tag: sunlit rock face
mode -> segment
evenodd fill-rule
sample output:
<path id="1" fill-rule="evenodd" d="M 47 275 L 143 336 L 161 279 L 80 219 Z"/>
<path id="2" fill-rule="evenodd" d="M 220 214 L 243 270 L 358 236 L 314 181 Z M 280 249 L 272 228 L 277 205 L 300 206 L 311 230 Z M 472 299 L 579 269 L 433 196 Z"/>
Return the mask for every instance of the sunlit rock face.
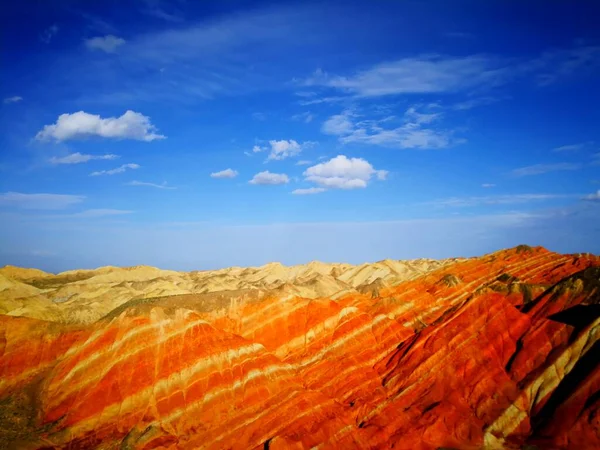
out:
<path id="1" fill-rule="evenodd" d="M 124 449 L 361 449 L 516 448 L 594 449 L 600 447 L 600 258 L 590 255 L 560 255 L 541 248 L 518 247 L 477 258 L 430 262 L 414 271 L 398 260 L 381 262 L 374 266 L 324 265 L 317 263 L 293 269 L 277 265 L 259 269 L 228 269 L 213 284 L 227 287 L 199 294 L 188 291 L 193 275 L 160 274 L 147 268 L 130 270 L 131 281 L 123 269 L 102 269 L 91 277 L 80 272 L 59 282 L 49 274 L 2 268 L 9 296 L 0 294 L 0 302 L 12 315 L 0 315 L 0 448 Z M 116 291 L 156 289 L 157 277 L 183 280 L 178 288 L 187 292 L 119 301 L 116 308 L 93 321 L 98 288 L 107 297 L 112 283 L 120 284 Z M 47 306 L 40 298 L 51 289 L 76 291 L 76 298 Z M 250 283 L 264 284 L 244 291 L 229 289 L 234 281 L 233 270 Z M 327 290 L 327 295 L 301 296 L 295 289 Z M 28 310 L 27 297 L 37 306 Z"/>

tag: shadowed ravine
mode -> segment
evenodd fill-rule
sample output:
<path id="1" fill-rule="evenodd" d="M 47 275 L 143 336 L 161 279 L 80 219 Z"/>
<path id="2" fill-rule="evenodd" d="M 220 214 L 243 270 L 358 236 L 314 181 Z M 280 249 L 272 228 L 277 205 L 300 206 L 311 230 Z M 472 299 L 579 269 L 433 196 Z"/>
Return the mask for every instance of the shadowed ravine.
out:
<path id="1" fill-rule="evenodd" d="M 521 246 L 476 258 L 444 260 L 386 261 L 358 266 L 315 263 L 291 267 L 274 264 L 256 268 L 184 273 L 141 267 L 122 269 L 112 267 L 56 275 L 12 267 L 0 269 L 0 395 L 0 448 L 19 449 L 152 449 L 230 449 L 433 449 L 528 448 L 585 449 L 600 448 L 600 258 L 592 255 L 560 255 L 543 249 Z"/>

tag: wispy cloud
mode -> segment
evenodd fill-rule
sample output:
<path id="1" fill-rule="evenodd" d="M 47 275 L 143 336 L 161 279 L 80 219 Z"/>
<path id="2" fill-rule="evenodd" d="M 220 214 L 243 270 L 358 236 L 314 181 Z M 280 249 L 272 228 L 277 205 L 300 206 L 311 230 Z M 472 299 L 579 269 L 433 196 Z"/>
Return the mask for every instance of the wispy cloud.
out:
<path id="1" fill-rule="evenodd" d="M 312 161 L 308 160 L 301 160 L 297 162 L 296 163 L 297 166 L 308 165 L 312 164 Z"/>
<path id="2" fill-rule="evenodd" d="M 164 182 L 160 184 L 157 183 L 145 182 L 135 180 L 127 183 L 126 184 L 126 185 L 133 186 L 138 186 L 151 187 L 159 189 L 172 190 L 177 189 L 175 188 L 177 187 L 169 186 L 167 182 Z"/>
<path id="3" fill-rule="evenodd" d="M 297 121 L 301 121 L 305 123 L 310 123 L 314 119 L 314 115 L 310 112 L 304 112 L 292 116 L 292 120 Z"/>
<path id="4" fill-rule="evenodd" d="M 115 53 L 120 46 L 124 45 L 126 41 L 122 38 L 112 35 L 105 35 L 87 39 L 84 42 L 87 48 L 91 50 L 99 50 L 108 53 Z"/>
<path id="5" fill-rule="evenodd" d="M 254 120 L 261 121 L 265 121 L 267 118 L 266 114 L 261 112 L 254 112 L 253 114 L 252 112 L 252 117 Z"/>
<path id="6" fill-rule="evenodd" d="M 326 96 L 322 97 L 304 99 L 299 101 L 298 100 L 298 104 L 302 106 L 308 106 L 313 105 L 333 103 L 348 102 L 348 97 L 344 96 Z"/>
<path id="7" fill-rule="evenodd" d="M 292 194 L 297 195 L 305 195 L 316 194 L 321 193 L 326 191 L 326 189 L 324 188 L 313 187 L 311 188 L 296 189 L 292 191 Z"/>
<path id="8" fill-rule="evenodd" d="M 130 210 L 108 209 L 89 209 L 81 212 L 70 214 L 67 216 L 75 218 L 97 218 L 111 216 L 116 216 L 130 214 L 134 212 Z"/>
<path id="9" fill-rule="evenodd" d="M 155 18 L 163 20 L 169 22 L 183 22 L 184 18 L 181 12 L 173 7 L 172 3 L 168 3 L 170 11 L 165 10 L 165 3 L 161 0 L 141 0 L 144 6 L 141 10 L 142 13 Z"/>
<path id="10" fill-rule="evenodd" d="M 495 184 L 489 183 L 483 183 L 481 186 L 484 188 L 492 188 L 496 186 Z"/>
<path id="11" fill-rule="evenodd" d="M 48 193 L 36 193 L 30 194 L 14 192 L 8 192 L 0 194 L 0 206 L 8 206 L 23 209 L 46 210 L 53 210 L 64 209 L 76 204 L 81 203 L 87 197 L 80 195 L 52 194 Z"/>
<path id="12" fill-rule="evenodd" d="M 331 75 L 319 69 L 302 83 L 307 86 L 323 86 L 338 89 L 347 93 L 362 97 L 369 97 L 398 94 L 458 92 L 483 84 L 495 84 L 505 75 L 498 63 L 485 56 L 451 57 L 436 55 L 423 55 L 417 57 L 400 59 L 400 60 L 379 64 L 369 69 L 347 76 Z"/>
<path id="13" fill-rule="evenodd" d="M 48 44 L 50 43 L 59 30 L 58 24 L 54 24 L 44 30 L 40 36 L 40 39 L 43 43 Z"/>
<path id="14" fill-rule="evenodd" d="M 573 152 L 578 151 L 582 149 L 591 144 L 591 142 L 583 142 L 585 143 L 581 143 L 565 145 L 553 148 L 553 152 Z"/>
<path id="15" fill-rule="evenodd" d="M 76 219 L 94 219 L 127 215 L 134 213 L 136 211 L 130 210 L 103 208 L 99 208 L 95 209 L 88 209 L 77 212 L 65 213 L 39 214 L 29 214 L 21 217 L 37 221 L 41 221 L 45 223 L 49 220 L 56 221 Z"/>
<path id="16" fill-rule="evenodd" d="M 97 155 L 83 154 L 76 152 L 63 157 L 54 157 L 50 158 L 49 162 L 56 165 L 63 164 L 77 164 L 84 163 L 88 162 L 92 160 L 113 160 L 119 158 L 119 156 L 114 154 Z"/>
<path id="17" fill-rule="evenodd" d="M 91 114 L 81 111 L 70 114 L 61 114 L 55 124 L 47 125 L 36 135 L 36 139 L 42 141 L 52 140 L 59 141 L 97 137 L 117 139 L 131 139 L 149 142 L 158 139 L 162 139 L 166 137 L 156 133 L 156 127 L 150 123 L 150 118 L 134 111 L 129 110 L 119 117 L 102 118 L 98 115 Z"/>
<path id="18" fill-rule="evenodd" d="M 584 197 L 583 199 L 589 201 L 600 202 L 600 190 L 597 191 L 597 192 L 590 194 Z"/>
<path id="19" fill-rule="evenodd" d="M 485 205 L 497 205 L 518 204 L 539 201 L 544 201 L 571 197 L 573 196 L 558 194 L 511 194 L 507 195 L 483 196 L 461 197 L 453 197 L 425 203 L 438 206 L 459 207 L 473 207 Z"/>
<path id="20" fill-rule="evenodd" d="M 402 94 L 455 93 L 483 88 L 487 90 L 491 88 L 503 85 L 520 77 L 533 77 L 539 86 L 545 86 L 578 73 L 587 72 L 600 65 L 600 47 L 592 46 L 578 46 L 570 48 L 550 50 L 529 59 L 512 59 L 482 55 L 472 55 L 460 57 L 435 54 L 428 54 L 386 62 L 348 75 L 340 75 L 330 74 L 319 68 L 305 80 L 295 80 L 305 86 L 317 86 L 334 89 L 354 97 L 373 97 Z M 475 100 L 456 105 L 458 109 L 469 109 L 480 104 Z"/>
<path id="21" fill-rule="evenodd" d="M 249 182 L 250 184 L 259 185 L 276 185 L 287 184 L 289 181 L 289 177 L 285 174 L 272 173 L 268 171 L 264 171 L 256 174 Z"/>
<path id="22" fill-rule="evenodd" d="M 482 106 L 486 106 L 497 102 L 503 99 L 499 97 L 495 97 L 487 96 L 485 97 L 473 98 L 460 102 L 454 104 L 451 108 L 458 111 L 470 110 L 471 109 Z"/>
<path id="23" fill-rule="evenodd" d="M 115 32 L 115 27 L 102 18 L 96 15 L 83 11 L 71 8 L 67 8 L 71 11 L 84 19 L 86 23 L 87 28 L 96 32 L 105 33 L 110 34 Z"/>
<path id="24" fill-rule="evenodd" d="M 530 70 L 535 73 L 536 80 L 539 86 L 545 86 L 553 84 L 562 79 L 571 77 L 579 74 L 579 76 L 589 74 L 600 66 L 600 46 L 577 46 L 573 48 L 549 50 L 543 53 L 538 57 L 528 63 L 524 64 L 524 68 Z"/>
<path id="25" fill-rule="evenodd" d="M 386 170 L 377 170 L 367 161 L 361 158 L 349 158 L 344 155 L 339 155 L 326 162 L 309 167 L 304 173 L 305 181 L 314 183 L 323 188 L 351 189 L 367 187 L 368 183 L 373 176 L 380 180 L 385 180 L 388 174 Z"/>
<path id="26" fill-rule="evenodd" d="M 511 171 L 512 175 L 520 177 L 525 176 L 539 175 L 551 172 L 562 171 L 568 171 L 577 170 L 581 168 L 581 164 L 575 163 L 556 163 L 554 164 L 539 164 L 518 168 Z"/>
<path id="27" fill-rule="evenodd" d="M 238 175 L 237 171 L 230 168 L 227 168 L 227 169 L 209 174 L 211 178 L 223 179 L 234 178 Z"/>
<path id="28" fill-rule="evenodd" d="M 358 121 L 355 113 L 347 110 L 340 114 L 332 116 L 324 122 L 321 129 L 324 133 L 338 136 L 339 141 L 344 144 L 357 143 L 404 149 L 412 148 L 425 149 L 439 149 L 466 142 L 461 138 L 455 138 L 453 131 L 433 128 L 432 123 L 437 121 L 441 118 L 441 113 L 420 113 L 414 106 L 405 111 L 401 126 L 391 127 L 385 125 L 389 122 L 393 122 L 396 118 L 390 117 L 377 120 L 368 120 Z"/>
<path id="29" fill-rule="evenodd" d="M 115 175 L 116 174 L 124 173 L 126 170 L 131 169 L 136 170 L 134 169 L 139 169 L 141 166 L 137 164 L 133 163 L 127 163 L 129 164 L 124 164 L 114 169 L 107 170 L 97 171 L 90 173 L 90 176 Z"/>
<path id="30" fill-rule="evenodd" d="M 330 117 L 322 124 L 321 131 L 326 134 L 334 135 L 339 136 L 351 134 L 354 130 L 355 126 L 352 119 L 353 115 L 352 111 L 347 110 L 339 114 L 337 114 Z"/>
<path id="31" fill-rule="evenodd" d="M 3 99 L 3 103 L 5 104 L 16 103 L 21 101 L 24 99 L 20 96 L 11 96 L 13 97 L 8 97 Z"/>
<path id="32" fill-rule="evenodd" d="M 193 23 L 164 24 L 150 32 L 127 35 L 127 43 L 118 49 L 119 57 L 103 61 L 97 77 L 86 73 L 81 75 L 98 81 L 99 88 L 95 93 L 86 95 L 86 99 L 101 104 L 106 103 L 122 105 L 126 102 L 141 102 L 158 103 L 164 101 L 183 103 L 192 103 L 225 95 L 251 92 L 262 89 L 272 89 L 274 76 L 272 66 L 252 59 L 259 48 L 273 49 L 277 52 L 285 52 L 286 43 L 299 43 L 292 37 L 301 26 L 300 21 L 309 20 L 309 15 L 301 9 L 281 7 L 254 8 L 244 13 L 217 14 Z M 160 2 L 158 7 L 143 7 L 141 12 L 163 19 L 185 17 L 174 10 L 171 3 Z M 138 76 L 140 66 L 148 69 L 143 77 Z M 119 86 L 105 82 L 116 78 L 120 80 Z M 94 68 L 98 68 L 98 62 L 94 61 Z M 274 49 L 274 42 L 278 48 Z"/>
<path id="33" fill-rule="evenodd" d="M 308 141 L 300 143 L 293 139 L 287 140 L 270 140 L 268 146 L 264 146 L 254 145 L 252 151 L 255 153 L 266 151 L 270 151 L 266 161 L 281 160 L 296 156 L 306 149 L 316 145 L 316 142 Z"/>

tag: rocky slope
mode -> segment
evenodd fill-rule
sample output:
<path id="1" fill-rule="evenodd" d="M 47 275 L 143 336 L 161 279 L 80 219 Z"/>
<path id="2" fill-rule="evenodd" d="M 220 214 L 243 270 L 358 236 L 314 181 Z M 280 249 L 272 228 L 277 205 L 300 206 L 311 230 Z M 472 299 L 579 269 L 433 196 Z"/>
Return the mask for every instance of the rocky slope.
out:
<path id="1" fill-rule="evenodd" d="M 288 268 L 274 264 L 255 269 L 234 268 L 210 273 L 170 274 L 150 268 L 108 269 L 48 275 L 8 267 L 1 271 L 0 302 L 10 315 L 0 315 L 0 447 L 20 449 L 57 448 L 285 449 L 324 448 L 360 449 L 519 448 L 600 449 L 600 258 L 590 255 L 561 255 L 539 248 L 521 246 L 482 257 L 437 263 L 384 261 L 371 266 L 312 264 Z M 67 291 L 74 297 L 59 303 L 52 301 Z M 120 299 L 110 300 L 112 290 Z"/>
<path id="2" fill-rule="evenodd" d="M 94 270 L 81 270 L 64 272 L 55 275 L 38 270 L 7 266 L 0 268 L 0 314 L 28 317 L 68 323 L 92 323 L 127 301 L 194 294 L 195 301 L 204 300 L 209 310 L 231 299 L 257 300 L 267 295 L 280 297 L 295 296 L 310 298 L 340 295 L 344 293 L 357 292 L 376 280 L 383 285 L 391 285 L 418 276 L 456 260 L 442 261 L 419 259 L 410 261 L 398 261 L 388 260 L 356 266 L 348 264 L 327 264 L 318 262 L 288 267 L 278 263 L 272 263 L 256 268 L 244 268 L 234 267 L 220 270 L 184 273 L 141 266 L 127 268 L 105 267 Z"/>

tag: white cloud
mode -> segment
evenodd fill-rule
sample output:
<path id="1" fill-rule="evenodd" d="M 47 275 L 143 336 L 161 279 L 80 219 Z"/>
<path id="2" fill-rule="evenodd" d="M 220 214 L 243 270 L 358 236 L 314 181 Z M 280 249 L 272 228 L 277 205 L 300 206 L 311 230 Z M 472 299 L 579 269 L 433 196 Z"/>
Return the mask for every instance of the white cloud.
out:
<path id="1" fill-rule="evenodd" d="M 271 147 L 271 151 L 267 159 L 270 160 L 282 160 L 288 157 L 294 156 L 298 154 L 303 150 L 300 144 L 294 140 L 270 140 L 269 143 Z"/>
<path id="2" fill-rule="evenodd" d="M 135 180 L 127 183 L 126 184 L 126 185 L 133 186 L 141 186 L 152 187 L 160 189 L 172 190 L 177 188 L 172 186 L 168 186 L 167 182 L 164 182 L 160 184 L 148 182 L 144 182 Z"/>
<path id="3" fill-rule="evenodd" d="M 88 49 L 93 50 L 98 50 L 103 51 L 107 53 L 114 53 L 121 46 L 126 42 L 125 40 L 116 36 L 112 35 L 107 35 L 105 36 L 100 36 L 85 40 L 85 44 Z"/>
<path id="4" fill-rule="evenodd" d="M 299 121 L 301 121 L 305 123 L 309 123 L 314 119 L 314 115 L 312 113 L 308 112 L 304 112 L 292 116 L 292 120 Z"/>
<path id="5" fill-rule="evenodd" d="M 46 28 L 40 36 L 40 40 L 45 43 L 49 44 L 53 38 L 58 32 L 59 28 L 55 23 L 48 28 L 47 29 Z"/>
<path id="6" fill-rule="evenodd" d="M 543 201 L 563 198 L 567 198 L 571 197 L 567 195 L 551 194 L 512 194 L 508 195 L 487 196 L 471 197 L 455 197 L 426 203 L 440 206 L 461 207 L 471 207 L 483 205 L 494 205 L 515 204 L 526 203 L 534 201 Z"/>
<path id="7" fill-rule="evenodd" d="M 352 133 L 354 129 L 354 125 L 350 118 L 352 114 L 350 111 L 345 111 L 341 114 L 335 115 L 332 116 L 323 123 L 321 130 L 323 133 L 338 136 Z"/>
<path id="8" fill-rule="evenodd" d="M 137 164 L 133 163 L 128 163 L 130 164 L 125 164 L 118 167 L 114 169 L 107 170 L 97 171 L 91 173 L 90 176 L 113 175 L 125 172 L 128 169 L 139 169 L 141 166 Z"/>
<path id="9" fill-rule="evenodd" d="M 36 140 L 50 140 L 63 141 L 71 139 L 81 139 L 96 136 L 106 138 L 139 140 L 148 142 L 157 139 L 165 139 L 163 135 L 155 134 L 156 127 L 150 123 L 150 118 L 134 111 L 128 110 L 121 116 L 104 118 L 81 111 L 70 114 L 61 114 L 55 124 L 45 126 L 36 136 Z"/>
<path id="10" fill-rule="evenodd" d="M 293 191 L 292 190 L 292 194 L 297 195 L 301 195 L 316 194 L 321 193 L 326 191 L 326 189 L 324 188 L 312 187 L 313 188 L 297 189 Z"/>
<path id="11" fill-rule="evenodd" d="M 454 138 L 452 131 L 433 129 L 430 124 L 440 119 L 441 113 L 419 113 L 414 106 L 406 111 L 402 120 L 403 124 L 392 128 L 384 128 L 385 124 L 396 119 L 392 116 L 379 120 L 352 121 L 356 114 L 346 110 L 341 114 L 333 116 L 323 124 L 322 131 L 328 134 L 337 135 L 342 144 L 357 143 L 404 149 L 408 148 L 431 149 L 438 149 L 465 142 L 464 139 Z"/>
<path id="12" fill-rule="evenodd" d="M 496 186 L 495 184 L 489 183 L 483 183 L 481 186 L 484 188 L 492 188 Z"/>
<path id="13" fill-rule="evenodd" d="M 289 182 L 289 178 L 286 174 L 282 174 L 272 173 L 268 171 L 264 171 L 256 174 L 249 182 L 250 184 L 261 185 L 277 185 L 286 184 Z"/>
<path id="14" fill-rule="evenodd" d="M 296 163 L 297 166 L 308 165 L 309 165 L 313 162 L 309 160 L 301 160 Z"/>
<path id="15" fill-rule="evenodd" d="M 77 153 L 70 154 L 64 157 L 53 157 L 49 159 L 52 164 L 74 164 L 85 163 L 91 160 L 113 160 L 119 158 L 119 156 L 114 154 L 97 155 L 83 154 L 76 152 Z"/>
<path id="16" fill-rule="evenodd" d="M 555 164 L 538 164 L 515 169 L 511 173 L 515 176 L 526 176 L 537 175 L 557 171 L 561 171 L 576 170 L 581 168 L 581 164 L 571 163 L 557 163 Z"/>
<path id="17" fill-rule="evenodd" d="M 593 201 L 599 201 L 600 203 L 600 190 L 599 190 L 596 192 L 591 194 L 584 197 L 584 200 Z"/>
<path id="18" fill-rule="evenodd" d="M 294 140 L 269 140 L 270 148 L 270 152 L 267 161 L 272 160 L 281 160 L 298 155 L 303 149 L 308 148 L 316 144 L 310 141 L 304 142 L 301 144 Z"/>
<path id="19" fill-rule="evenodd" d="M 300 153 L 305 149 L 314 146 L 317 142 L 308 141 L 300 143 L 292 139 L 288 140 L 270 140 L 268 146 L 264 146 L 254 145 L 251 152 L 255 153 L 269 151 L 267 161 L 276 160 L 281 160 L 298 155 Z"/>
<path id="20" fill-rule="evenodd" d="M 378 180 L 383 181 L 387 180 L 388 174 L 389 176 L 389 171 L 385 170 L 377 170 L 375 173 Z"/>
<path id="21" fill-rule="evenodd" d="M 3 103 L 5 104 L 16 103 L 21 101 L 24 99 L 20 96 L 11 96 L 13 97 L 8 97 L 3 99 Z"/>
<path id="22" fill-rule="evenodd" d="M 253 120 L 264 121 L 265 121 L 267 117 L 266 116 L 264 113 L 260 112 L 256 112 L 252 113 Z"/>
<path id="23" fill-rule="evenodd" d="M 417 111 L 416 107 L 412 106 L 406 110 L 404 116 L 406 121 L 417 125 L 428 124 L 433 122 L 441 117 L 441 113 L 421 113 Z"/>
<path id="24" fill-rule="evenodd" d="M 76 195 L 53 194 L 43 193 L 29 194 L 14 192 L 8 192 L 0 194 L 0 206 L 10 206 L 25 209 L 49 210 L 64 209 L 78 203 L 82 202 L 86 196 Z"/>
<path id="25" fill-rule="evenodd" d="M 230 168 L 217 172 L 211 173 L 209 177 L 221 179 L 228 178 L 234 178 L 238 175 L 237 171 Z"/>
<path id="26" fill-rule="evenodd" d="M 344 155 L 339 155 L 326 162 L 310 167 L 304 172 L 305 180 L 316 184 L 322 187 L 327 188 L 352 189 L 357 188 L 365 188 L 373 175 L 381 180 L 385 180 L 388 174 L 386 170 L 375 170 L 369 162 L 361 158 L 348 158 Z"/>

